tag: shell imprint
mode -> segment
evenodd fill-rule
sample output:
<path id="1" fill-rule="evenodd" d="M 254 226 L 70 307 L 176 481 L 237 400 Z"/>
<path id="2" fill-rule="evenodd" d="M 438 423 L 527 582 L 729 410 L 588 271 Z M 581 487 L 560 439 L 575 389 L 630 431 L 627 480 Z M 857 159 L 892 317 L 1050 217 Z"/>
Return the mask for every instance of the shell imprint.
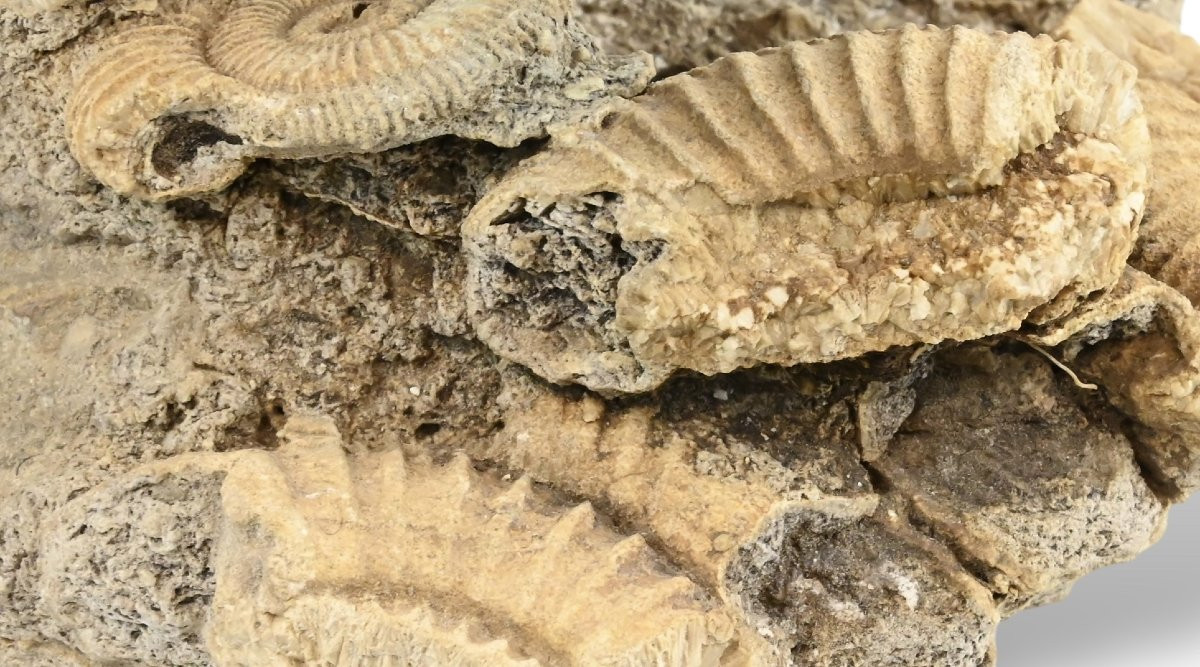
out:
<path id="1" fill-rule="evenodd" d="M 576 121 L 610 96 L 639 93 L 654 72 L 646 55 L 609 58 L 593 51 L 591 39 L 571 22 L 569 0 L 381 0 L 373 3 L 344 0 L 227 0 L 213 3 L 159 25 L 135 28 L 116 36 L 83 71 L 68 107 L 68 136 L 73 154 L 101 181 L 123 193 L 151 199 L 177 197 L 220 189 L 237 177 L 252 157 L 312 157 L 351 152 L 372 152 L 448 133 L 508 146 L 545 133 L 548 126 Z"/>
<path id="2" fill-rule="evenodd" d="M 737 651 L 739 625 L 714 597 L 666 563 L 640 535 L 623 536 L 607 526 L 588 503 L 564 509 L 537 491 L 527 478 L 507 483 L 497 474 L 479 473 L 461 456 L 442 466 L 407 460 L 396 450 L 348 458 L 336 428 L 324 417 L 299 417 L 287 422 L 280 453 L 252 452 L 232 466 L 221 493 L 227 522 L 215 565 L 217 586 L 207 644 L 217 664 L 244 665 L 281 664 L 287 657 L 306 656 L 305 664 L 604 665 L 714 665 L 728 651 Z"/>
<path id="3" fill-rule="evenodd" d="M 1069 309 L 1077 298 L 1115 283 L 1131 248 L 1143 210 L 1147 132 L 1130 67 L 1110 55 L 1042 37 L 909 27 L 885 33 L 851 33 L 828 40 L 733 56 L 653 85 L 646 95 L 620 105 L 599 130 L 566 137 L 510 174 L 476 206 L 463 227 L 469 264 L 468 301 L 478 334 L 496 352 L 555 382 L 577 382 L 605 393 L 649 391 L 680 367 L 712 374 L 763 363 L 791 364 L 826 361 L 912 343 L 972 339 L 1018 328 L 1026 318 L 1048 319 Z"/>

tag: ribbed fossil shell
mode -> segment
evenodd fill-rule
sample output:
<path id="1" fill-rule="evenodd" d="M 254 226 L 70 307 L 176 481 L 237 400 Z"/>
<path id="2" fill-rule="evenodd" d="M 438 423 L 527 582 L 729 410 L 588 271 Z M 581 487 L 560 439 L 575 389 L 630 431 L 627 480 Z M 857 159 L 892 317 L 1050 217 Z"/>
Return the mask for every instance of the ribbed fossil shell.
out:
<path id="1" fill-rule="evenodd" d="M 24 16 L 30 16 L 42 13 L 61 9 L 69 5 L 76 4 L 76 0 L 0 0 L 0 10 L 9 10 Z"/>
<path id="2" fill-rule="evenodd" d="M 664 543 L 676 559 L 711 586 L 722 587 L 739 547 L 747 547 L 789 514 L 808 512 L 843 518 L 871 514 L 877 500 L 867 493 L 865 478 L 838 496 L 826 498 L 814 488 L 794 486 L 796 473 L 772 458 L 747 451 L 755 463 L 722 475 L 704 475 L 695 471 L 709 455 L 684 433 L 660 443 L 651 436 L 654 408 L 649 406 L 626 411 L 606 410 L 602 401 L 591 396 L 575 401 L 527 387 L 525 381 L 514 381 L 503 404 L 509 416 L 494 441 L 473 443 L 467 451 L 473 458 L 494 461 L 505 467 L 522 467 L 536 478 L 583 497 L 596 498 L 617 509 L 625 520 L 641 525 Z M 813 459 L 837 461 L 841 443 L 812 443 Z M 843 469 L 834 466 L 828 477 L 839 477 Z"/>
<path id="3" fill-rule="evenodd" d="M 926 646 L 921 633 L 897 632 L 869 647 L 846 648 L 859 659 L 851 660 L 816 636 L 888 635 L 873 630 L 886 614 L 844 616 L 815 599 L 804 603 L 803 583 L 824 579 L 814 561 L 827 559 L 846 565 L 842 549 L 862 538 L 874 514 L 887 514 L 858 460 L 852 443 L 837 437 L 838 427 L 821 415 L 820 399 L 803 397 L 802 383 L 768 382 L 753 387 L 731 380 L 729 403 L 692 392 L 722 385 L 684 383 L 666 390 L 677 399 L 660 402 L 651 399 L 623 410 L 588 393 L 579 398 L 550 391 L 524 374 L 509 385 L 501 401 L 506 421 L 495 439 L 468 443 L 471 458 L 495 462 L 503 468 L 520 468 L 536 480 L 607 507 L 622 523 L 654 536 L 655 544 L 757 628 L 778 658 L 770 664 L 794 664 L 796 647 L 812 642 L 822 650 L 821 664 L 925 664 L 922 660 L 905 661 Z M 953 618 L 927 616 L 928 607 L 907 610 L 904 622 L 963 640 L 961 661 L 947 659 L 947 664 L 980 664 L 995 620 L 991 594 L 970 577 L 948 572 L 945 579 L 921 588 L 950 606 L 962 605 L 962 614 Z M 857 582 L 853 588 L 834 595 L 846 607 L 877 609 L 876 595 L 897 599 L 882 589 L 869 591 L 843 569 L 824 582 L 835 589 L 837 580 Z M 941 579 L 939 558 L 911 554 L 913 577 Z M 778 415 L 777 430 L 734 407 L 721 408 L 733 404 L 761 402 L 771 406 L 763 411 Z M 888 545 L 907 541 L 905 523 L 892 520 L 877 537 Z M 805 542 L 795 560 L 787 555 L 799 539 Z M 792 561 L 799 572 L 789 574 L 775 572 Z M 775 594 L 776 607 L 764 608 L 764 598 Z M 788 453 L 778 457 L 770 453 L 776 443 Z M 790 592 L 768 593 L 777 586 Z M 782 608 L 793 603 L 795 614 Z"/>
<path id="4" fill-rule="evenodd" d="M 713 665 L 737 652 L 738 624 L 700 587 L 662 561 L 640 536 L 623 537 L 604 525 L 588 503 L 561 509 L 540 495 L 525 477 L 508 483 L 495 474 L 479 474 L 463 456 L 443 465 L 406 461 L 397 451 L 347 458 L 337 429 L 324 418 L 293 417 L 281 435 L 285 445 L 277 452 L 245 453 L 230 471 L 221 493 L 228 522 L 216 565 L 217 588 L 207 644 L 215 661 L 224 665 L 262 665 L 290 659 L 308 664 L 607 665 Z"/>
<path id="5" fill-rule="evenodd" d="M 157 25 L 131 29 L 114 37 L 81 74 L 68 108 L 67 128 L 72 153 L 102 182 L 123 193 L 156 200 L 220 189 L 242 172 L 248 159 L 263 156 L 290 158 L 373 151 L 451 133 L 507 146 L 544 134 L 548 125 L 575 122 L 606 97 L 639 92 L 653 72 L 644 56 L 609 58 L 594 52 L 589 38 L 569 21 L 569 0 L 381 0 L 373 3 L 344 0 L 222 0 Z"/>
<path id="6" fill-rule="evenodd" d="M 1195 304 L 1200 304 L 1200 236 L 1195 229 L 1200 210 L 1200 195 L 1195 186 L 1200 170 L 1195 157 L 1200 151 L 1200 127 L 1195 120 L 1200 116 L 1200 45 L 1160 18 L 1132 8 L 1114 0 L 1082 0 L 1054 32 L 1060 37 L 1110 50 L 1139 69 L 1138 92 L 1143 101 L 1152 141 L 1150 192 L 1144 224 L 1138 238 L 1138 251 L 1130 263 L 1180 291 Z"/>
<path id="7" fill-rule="evenodd" d="M 911 343 L 976 338 L 1016 328 L 1038 308 L 1041 319 L 1066 311 L 1077 298 L 1115 283 L 1131 247 L 1142 212 L 1147 132 L 1129 66 L 1108 55 L 1045 38 L 911 27 L 885 33 L 850 33 L 833 39 L 726 58 L 706 67 L 664 80 L 608 117 L 602 130 L 567 137 L 511 173 L 474 208 L 463 229 L 469 260 L 469 301 L 478 335 L 495 351 L 556 382 L 577 382 L 605 393 L 653 389 L 679 367 L 711 374 L 762 363 L 791 364 L 832 360 Z"/>

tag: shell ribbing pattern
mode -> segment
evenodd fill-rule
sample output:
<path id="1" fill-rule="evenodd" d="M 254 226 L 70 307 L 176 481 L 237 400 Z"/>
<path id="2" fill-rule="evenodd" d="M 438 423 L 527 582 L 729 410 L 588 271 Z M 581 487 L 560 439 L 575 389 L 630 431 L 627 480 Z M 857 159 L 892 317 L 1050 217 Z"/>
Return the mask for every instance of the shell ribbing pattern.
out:
<path id="1" fill-rule="evenodd" d="M 646 84 L 653 70 L 644 56 L 607 57 L 593 51 L 590 38 L 569 22 L 569 1 L 543 0 L 532 3 L 507 0 L 384 0 L 370 4 L 341 0 L 225 0 L 170 19 L 163 25 L 134 28 L 115 37 L 83 72 L 67 110 L 71 151 L 99 180 L 123 193 L 158 200 L 220 189 L 242 172 L 245 162 L 256 157 L 313 157 L 350 152 L 372 152 L 449 133 L 508 146 L 545 133 L 547 126 L 576 121 L 612 96 L 635 94 Z"/>
<path id="2" fill-rule="evenodd" d="M 600 130 L 561 142 L 512 173 L 476 207 L 463 228 L 472 269 L 470 296 L 477 329 L 492 348 L 556 382 L 577 381 L 602 392 L 652 389 L 678 367 L 714 374 L 753 364 L 827 361 L 900 344 L 980 337 L 1014 328 L 1040 305 L 1046 318 L 1068 307 L 1076 297 L 1115 283 L 1142 214 L 1147 131 L 1128 66 L 1107 55 L 1046 38 L 909 27 L 893 32 L 861 33 L 734 56 L 654 84 L 644 96 L 622 103 Z M 624 262 L 618 283 L 604 288 L 583 259 L 555 269 L 556 256 L 523 254 L 537 235 L 576 243 L 579 224 L 612 234 L 612 261 Z M 554 296 L 560 326 L 539 329 L 514 313 L 546 295 L 568 293 L 583 309 Z M 1011 237 L 1038 238 L 1059 249 L 1047 254 L 1033 241 L 1015 247 Z"/>

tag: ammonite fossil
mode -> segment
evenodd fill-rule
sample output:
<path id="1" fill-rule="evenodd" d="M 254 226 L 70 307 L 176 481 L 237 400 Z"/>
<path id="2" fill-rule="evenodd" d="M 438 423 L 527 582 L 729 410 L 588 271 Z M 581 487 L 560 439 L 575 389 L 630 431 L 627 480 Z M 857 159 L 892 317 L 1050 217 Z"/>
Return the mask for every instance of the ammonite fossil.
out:
<path id="1" fill-rule="evenodd" d="M 592 49 L 590 38 L 571 22 L 567 0 L 382 0 L 374 3 L 343 0 L 223 0 L 153 26 L 135 28 L 114 37 L 83 72 L 68 108 L 68 135 L 73 154 L 101 181 L 123 193 L 156 200 L 220 189 L 233 180 L 254 156 L 307 157 L 353 152 L 371 152 L 450 133 L 507 146 L 544 134 L 548 125 L 578 121 L 592 106 L 611 96 L 638 93 L 654 71 L 645 56 L 606 57 Z"/>
<path id="2" fill-rule="evenodd" d="M 1138 92 L 1144 105 L 1152 143 L 1150 195 L 1144 223 L 1131 264 L 1179 290 L 1195 304 L 1200 303 L 1200 237 L 1195 230 L 1195 221 L 1200 213 L 1200 196 L 1194 185 L 1200 173 L 1194 157 L 1200 148 L 1200 131 L 1195 120 L 1200 111 L 1200 44 L 1178 32 L 1171 23 L 1113 0 L 1082 0 L 1053 31 L 1059 37 L 1109 50 L 1138 68 Z"/>
<path id="3" fill-rule="evenodd" d="M 1047 318 L 1070 307 L 1077 298 L 1115 283 L 1131 248 L 1143 207 L 1147 132 L 1130 67 L 1109 55 L 1045 38 L 911 27 L 885 33 L 850 33 L 825 41 L 733 56 L 661 82 L 605 119 L 603 129 L 566 138 L 514 171 L 474 208 L 463 228 L 470 263 L 469 298 L 477 333 L 492 349 L 555 382 L 575 382 L 606 393 L 645 391 L 681 368 L 713 374 L 762 363 L 790 364 L 826 361 L 911 343 L 976 338 L 1017 328 L 1027 317 Z"/>

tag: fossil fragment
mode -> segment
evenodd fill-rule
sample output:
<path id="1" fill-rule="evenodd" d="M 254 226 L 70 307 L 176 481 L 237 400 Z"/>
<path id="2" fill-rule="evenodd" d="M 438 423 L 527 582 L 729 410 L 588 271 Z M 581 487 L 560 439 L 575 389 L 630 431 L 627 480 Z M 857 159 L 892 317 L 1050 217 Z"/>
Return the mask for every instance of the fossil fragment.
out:
<path id="1" fill-rule="evenodd" d="M 738 400 L 729 406 L 718 398 L 695 398 L 696 387 L 686 385 L 669 390 L 681 396 L 623 408 L 610 408 L 594 396 L 570 397 L 549 393 L 528 378 L 511 376 L 500 401 L 506 415 L 503 429 L 493 439 L 474 442 L 467 448 L 472 457 L 527 471 L 536 479 L 615 508 L 623 519 L 654 533 L 676 560 L 685 564 L 711 586 L 724 588 L 731 559 L 791 512 L 823 513 L 839 517 L 858 517 L 873 511 L 875 502 L 866 473 L 858 464 L 848 435 L 849 421 L 843 401 L 819 396 L 778 396 L 794 386 L 785 380 L 741 384 L 736 380 Z M 741 439 L 728 431 L 750 417 L 743 409 L 758 402 L 797 420 L 778 419 L 774 434 L 762 429 Z M 804 451 L 771 453 L 758 450 L 765 445 L 782 449 L 799 441 Z"/>
<path id="2" fill-rule="evenodd" d="M 1111 56 L 1047 38 L 910 28 L 886 33 L 850 33 L 830 40 L 735 56 L 655 84 L 646 95 L 621 105 L 598 131 L 557 139 L 552 147 L 514 170 L 476 206 L 462 228 L 469 260 L 468 297 L 477 333 L 492 349 L 555 382 L 576 382 L 605 393 L 645 391 L 681 368 L 713 374 L 761 363 L 795 364 L 850 357 L 896 345 L 980 337 L 1016 328 L 1039 307 L 1038 319 L 1066 311 L 1077 298 L 1115 283 L 1132 245 L 1144 202 L 1146 131 L 1130 68 Z"/>
<path id="3" fill-rule="evenodd" d="M 1138 249 L 1131 262 L 1134 266 L 1178 289 L 1194 303 L 1200 303 L 1200 235 L 1196 234 L 1195 222 L 1200 214 L 1200 194 L 1194 186 L 1200 174 L 1195 155 L 1200 154 L 1200 129 L 1195 121 L 1200 114 L 1200 46 L 1169 23 L 1115 1 L 1082 0 L 1054 31 L 1062 37 L 1107 49 L 1135 65 L 1139 69 L 1138 91 L 1144 105 L 1152 144 L 1150 191 L 1145 220 L 1138 239 Z"/>
<path id="4" fill-rule="evenodd" d="M 735 52 L 756 50 L 795 41 L 827 37 L 850 31 L 898 28 L 908 23 L 944 26 L 961 25 L 974 28 L 1038 33 L 1056 22 L 1074 4 L 1072 0 L 872 0 L 656 0 L 580 0 L 580 19 L 608 53 L 643 51 L 653 54 L 660 71 L 676 72 L 703 65 Z M 1133 0 L 1129 3 L 1178 24 L 1183 0 Z"/>
<path id="5" fill-rule="evenodd" d="M 848 387 L 827 384 L 801 370 L 774 378 L 738 374 L 709 384 L 677 379 L 657 399 L 625 407 L 605 405 L 594 396 L 563 396 L 519 376 L 511 378 L 502 402 L 506 416 L 504 427 L 493 440 L 470 444 L 471 456 L 526 471 L 532 478 L 607 507 L 623 522 L 651 534 L 666 552 L 719 594 L 767 638 L 777 660 L 801 651 L 816 665 L 869 664 L 921 664 L 931 650 L 961 658 L 961 664 L 979 664 L 987 653 L 996 616 L 989 592 L 963 572 L 945 549 L 917 535 L 894 513 L 883 509 L 856 457 L 847 407 Z M 893 579 L 910 582 L 924 597 L 907 603 Z M 849 633 L 878 639 L 850 647 L 831 638 Z M 844 567 L 862 557 L 862 568 L 845 577 L 829 570 L 834 562 Z M 883 566 L 871 550 L 888 552 L 891 565 Z M 931 649 L 930 632 L 946 639 Z"/>
<path id="6" fill-rule="evenodd" d="M 749 647 L 738 645 L 738 625 L 699 586 L 664 563 L 640 536 L 623 537 L 604 525 L 588 503 L 563 511 L 541 496 L 526 478 L 507 483 L 494 474 L 478 474 L 462 456 L 443 466 L 404 460 L 397 451 L 346 458 L 338 431 L 327 419 L 293 417 L 282 433 L 279 451 L 244 454 L 229 472 L 222 493 L 227 523 L 215 568 L 218 581 L 208 644 L 214 658 L 223 665 L 261 665 L 289 659 L 311 664 L 359 664 L 365 659 L 440 664 L 534 664 L 715 665 Z"/>
<path id="7" fill-rule="evenodd" d="M 611 96 L 633 94 L 644 86 L 653 70 L 642 56 L 607 57 L 593 50 L 589 37 L 570 22 L 568 0 L 382 0 L 378 2 L 226 0 L 198 6 L 159 25 L 134 28 L 115 36 L 82 72 L 68 108 L 68 135 L 73 153 L 100 181 L 125 194 L 158 200 L 221 189 L 241 173 L 249 159 L 262 156 L 290 158 L 377 151 L 447 133 L 509 146 L 545 133 L 547 126 L 576 120 Z"/>

